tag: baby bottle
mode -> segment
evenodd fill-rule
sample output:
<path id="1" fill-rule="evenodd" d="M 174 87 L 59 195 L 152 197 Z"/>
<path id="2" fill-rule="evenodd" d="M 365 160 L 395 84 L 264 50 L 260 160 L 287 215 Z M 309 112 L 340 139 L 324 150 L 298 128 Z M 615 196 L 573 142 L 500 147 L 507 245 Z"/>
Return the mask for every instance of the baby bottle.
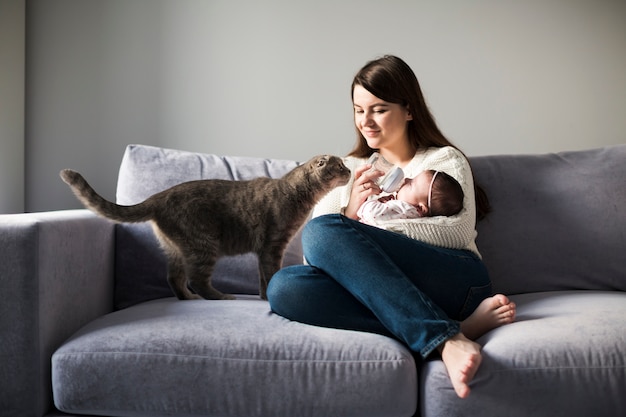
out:
<path id="1" fill-rule="evenodd" d="M 386 160 L 378 152 L 374 152 L 366 163 L 373 165 L 370 171 L 375 170 L 381 171 L 385 173 L 384 175 L 380 177 L 375 181 L 382 191 L 389 193 L 392 193 L 398 191 L 402 184 L 404 179 L 404 173 L 401 168 L 392 164 Z"/>

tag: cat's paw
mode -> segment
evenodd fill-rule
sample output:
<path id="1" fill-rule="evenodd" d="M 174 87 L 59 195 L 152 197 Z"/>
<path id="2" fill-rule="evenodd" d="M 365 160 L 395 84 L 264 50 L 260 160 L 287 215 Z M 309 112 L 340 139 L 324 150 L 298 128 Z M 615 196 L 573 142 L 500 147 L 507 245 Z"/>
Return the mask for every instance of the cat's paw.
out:
<path id="1" fill-rule="evenodd" d="M 178 296 L 179 300 L 203 300 L 204 298 L 196 294 L 189 292 L 190 293 L 183 294 L 180 296 Z"/>
<path id="2" fill-rule="evenodd" d="M 234 300 L 237 298 L 233 295 L 229 294 L 223 294 L 222 298 L 220 299 L 225 300 Z"/>

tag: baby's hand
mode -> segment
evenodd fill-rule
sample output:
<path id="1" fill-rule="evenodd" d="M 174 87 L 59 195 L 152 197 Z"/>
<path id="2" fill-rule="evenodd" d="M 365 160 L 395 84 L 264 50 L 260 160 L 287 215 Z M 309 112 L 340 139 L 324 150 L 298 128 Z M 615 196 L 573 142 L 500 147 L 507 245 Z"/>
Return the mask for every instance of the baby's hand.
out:
<path id="1" fill-rule="evenodd" d="M 379 198 L 378 199 L 379 202 L 384 203 L 391 200 L 395 199 L 395 197 L 394 196 L 390 194 L 390 195 L 383 196 Z"/>

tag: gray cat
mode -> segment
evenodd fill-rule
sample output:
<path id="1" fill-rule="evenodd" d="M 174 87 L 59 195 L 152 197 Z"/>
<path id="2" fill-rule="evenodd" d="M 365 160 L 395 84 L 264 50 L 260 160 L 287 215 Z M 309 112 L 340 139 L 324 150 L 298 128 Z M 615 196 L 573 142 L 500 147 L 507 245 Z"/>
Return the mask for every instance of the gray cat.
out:
<path id="1" fill-rule="evenodd" d="M 316 157 L 297 167 L 279 179 L 261 178 L 245 181 L 213 180 L 201 180 L 182 183 L 152 196 L 141 203 L 130 206 L 120 206 L 99 196 L 80 174 L 68 169 L 61 171 L 60 175 L 86 207 L 102 216 L 118 222 L 139 222 L 150 221 L 168 259 L 168 282 L 178 299 L 234 299 L 232 295 L 224 294 L 212 287 L 210 278 L 217 259 L 223 255 L 232 255 L 255 252 L 259 258 L 260 295 L 265 300 L 267 286 L 274 273 L 280 269 L 284 253 L 288 243 L 307 218 L 314 205 L 326 194 L 335 187 L 347 184 L 351 173 L 339 157 L 325 155 Z"/>

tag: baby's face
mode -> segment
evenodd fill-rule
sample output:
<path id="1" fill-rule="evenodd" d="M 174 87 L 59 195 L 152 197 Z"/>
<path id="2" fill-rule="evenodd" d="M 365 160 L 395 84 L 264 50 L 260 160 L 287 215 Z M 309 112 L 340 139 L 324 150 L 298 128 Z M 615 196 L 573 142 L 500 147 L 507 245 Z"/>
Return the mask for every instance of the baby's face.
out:
<path id="1" fill-rule="evenodd" d="M 404 201 L 418 208 L 419 213 L 427 214 L 428 210 L 428 197 L 430 185 L 432 178 L 432 173 L 423 170 L 420 174 L 413 178 L 407 178 L 397 193 L 397 199 Z"/>

